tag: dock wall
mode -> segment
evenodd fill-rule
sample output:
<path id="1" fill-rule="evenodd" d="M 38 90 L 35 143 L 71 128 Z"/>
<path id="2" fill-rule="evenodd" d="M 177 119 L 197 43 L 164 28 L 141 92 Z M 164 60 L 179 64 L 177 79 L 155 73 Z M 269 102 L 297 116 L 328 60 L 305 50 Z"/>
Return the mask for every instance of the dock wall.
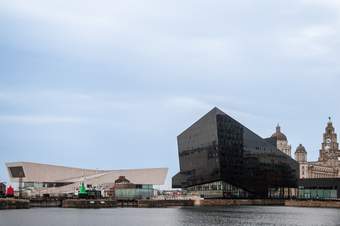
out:
<path id="1" fill-rule="evenodd" d="M 138 200 L 138 207 L 141 208 L 156 208 L 169 207 L 188 206 L 194 206 L 194 200 Z"/>
<path id="2" fill-rule="evenodd" d="M 30 207 L 29 203 L 31 203 L 27 200 L 20 199 L 6 198 L 0 198 L 0 210 L 11 209 L 28 209 Z"/>
<path id="3" fill-rule="evenodd" d="M 285 200 L 280 200 L 262 199 L 206 199 L 202 200 L 195 200 L 194 205 L 197 206 L 241 206 L 248 205 L 267 206 L 284 206 L 285 204 Z"/>
<path id="4" fill-rule="evenodd" d="M 285 206 L 296 207 L 307 207 L 324 208 L 340 208 L 340 201 L 326 201 L 308 200 L 285 200 Z"/>
<path id="5" fill-rule="evenodd" d="M 31 202 L 27 200 L 8 198 L 0 198 L 0 210 L 9 209 L 26 209 L 32 207 L 52 207 L 75 208 L 103 208 L 126 207 L 149 208 L 183 207 L 194 206 L 198 207 L 213 206 L 276 206 L 299 207 L 328 208 L 340 208 L 340 201 L 335 201 L 329 200 L 325 201 L 317 200 L 281 200 L 259 199 L 216 199 L 194 200 L 137 200 L 133 202 L 118 202 L 114 200 L 107 200 L 101 199 L 97 200 L 77 199 L 55 200 L 31 200 Z"/>
<path id="6" fill-rule="evenodd" d="M 30 207 L 49 208 L 47 207 L 62 207 L 62 200 L 58 199 L 31 199 L 30 202 Z"/>
<path id="7" fill-rule="evenodd" d="M 94 200 L 84 199 L 67 199 L 62 201 L 62 207 L 65 208 L 110 208 L 117 207 L 117 202 L 114 200 L 110 200 L 98 199 Z"/>

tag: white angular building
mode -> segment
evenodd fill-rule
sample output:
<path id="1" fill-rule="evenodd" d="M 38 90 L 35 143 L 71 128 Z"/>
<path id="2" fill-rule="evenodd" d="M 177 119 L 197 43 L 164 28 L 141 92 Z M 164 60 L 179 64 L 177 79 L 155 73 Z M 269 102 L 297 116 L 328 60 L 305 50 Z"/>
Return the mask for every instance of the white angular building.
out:
<path id="1" fill-rule="evenodd" d="M 154 185 L 164 185 L 168 170 L 167 168 L 132 169 L 120 170 L 97 170 L 76 168 L 28 162 L 11 162 L 6 164 L 11 182 L 17 182 L 22 181 L 24 191 L 30 195 L 39 195 L 44 194 L 55 195 L 76 193 L 75 192 L 79 187 L 82 182 L 93 187 L 102 188 L 112 186 L 119 177 L 126 177 L 131 183 L 143 186 L 151 187 Z"/>

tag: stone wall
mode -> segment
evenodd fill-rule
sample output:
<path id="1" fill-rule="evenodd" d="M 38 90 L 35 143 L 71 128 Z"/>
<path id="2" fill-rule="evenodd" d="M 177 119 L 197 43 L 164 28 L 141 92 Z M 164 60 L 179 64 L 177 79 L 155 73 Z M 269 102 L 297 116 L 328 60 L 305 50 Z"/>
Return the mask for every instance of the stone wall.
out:
<path id="1" fill-rule="evenodd" d="M 187 206 L 192 206 L 194 205 L 194 201 L 192 200 L 138 200 L 138 207 L 143 208 L 152 208 L 156 207 L 160 208 L 164 207 L 168 207 Z"/>
<path id="2" fill-rule="evenodd" d="M 46 207 L 44 208 L 49 207 L 61 207 L 62 205 L 62 200 L 54 199 L 31 199 L 30 202 L 30 207 Z"/>
<path id="3" fill-rule="evenodd" d="M 31 203 L 27 200 L 18 199 L 8 198 L 0 198 L 0 210 L 7 209 L 28 209 L 30 207 L 29 203 Z"/>
<path id="4" fill-rule="evenodd" d="M 303 200 L 286 200 L 285 202 L 285 206 L 298 207 L 310 207 L 327 208 L 340 208 L 340 201 L 330 201 L 332 200 L 326 201 L 321 201 L 307 200 L 301 201 Z"/>
<path id="5" fill-rule="evenodd" d="M 207 199 L 203 200 L 195 200 L 194 206 L 235 206 L 250 205 L 269 206 L 267 205 L 276 206 L 283 206 L 284 204 L 284 200 L 279 200 L 261 199 Z"/>
<path id="6" fill-rule="evenodd" d="M 63 208 L 112 208 L 117 206 L 117 204 L 115 200 L 111 200 L 97 199 L 93 200 L 87 199 L 65 199 L 67 200 L 63 200 L 62 205 Z"/>
<path id="7" fill-rule="evenodd" d="M 259 199 L 253 199 L 255 200 L 249 199 L 250 200 L 244 199 L 224 199 L 226 200 L 220 199 L 221 200 L 215 199 L 207 199 L 203 200 L 195 200 L 194 206 L 241 206 L 243 205 L 248 206 L 252 206 L 256 205 L 261 206 L 278 206 L 301 207 L 306 207 L 329 208 L 340 208 L 340 201 L 324 200 L 326 201 L 306 200 L 281 200 Z"/>
<path id="8" fill-rule="evenodd" d="M 253 199 L 207 199 L 203 200 L 138 200 L 136 205 L 126 205 L 130 207 L 151 208 L 156 208 L 194 206 L 250 206 L 254 205 L 263 206 L 279 206 L 302 207 L 327 208 L 340 208 L 340 201 L 328 201 L 306 200 L 287 200 Z M 7 209 L 26 209 L 31 207 L 61 207 L 60 200 L 45 202 L 33 202 L 30 206 L 30 201 L 17 199 L 6 198 L 4 199 L 0 199 L 0 210 Z M 75 199 L 62 200 L 62 208 L 112 208 L 117 206 L 117 202 L 114 200 L 103 200 L 101 199 L 97 200 Z"/>

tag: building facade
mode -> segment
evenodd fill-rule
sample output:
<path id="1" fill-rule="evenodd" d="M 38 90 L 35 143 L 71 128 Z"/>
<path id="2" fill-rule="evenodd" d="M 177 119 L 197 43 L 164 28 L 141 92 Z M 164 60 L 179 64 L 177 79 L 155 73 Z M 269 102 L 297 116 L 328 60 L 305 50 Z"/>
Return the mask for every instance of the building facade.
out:
<path id="1" fill-rule="evenodd" d="M 299 175 L 299 170 L 298 163 L 288 155 L 277 149 L 273 143 L 259 136 L 223 112 L 217 108 L 214 108 L 190 127 L 177 137 L 180 172 L 172 178 L 172 182 L 173 188 L 182 188 L 206 198 L 240 198 L 247 197 L 290 196 L 291 188 L 297 188 L 297 183 Z"/>
<path id="2" fill-rule="evenodd" d="M 332 200 L 337 200 L 340 196 L 340 178 L 307 178 L 303 179 L 299 179 L 298 199 L 311 199 Z"/>
<path id="3" fill-rule="evenodd" d="M 142 184 L 135 184 L 131 183 L 128 179 L 123 176 L 121 176 L 116 180 L 113 188 L 114 194 L 115 199 L 120 200 L 128 200 L 149 199 L 155 196 L 155 192 L 152 185 Z"/>
<path id="4" fill-rule="evenodd" d="M 281 132 L 281 128 L 279 124 L 278 126 L 277 124 L 276 131 L 271 137 L 266 139 L 268 141 L 269 141 L 275 145 L 277 149 L 289 156 L 291 157 L 291 145 L 288 144 L 288 140 L 285 134 Z"/>
<path id="5" fill-rule="evenodd" d="M 301 143 L 297 148 L 295 152 L 295 158 L 299 163 L 300 173 L 300 177 L 301 179 L 308 178 L 308 167 L 307 156 L 307 152 L 305 148 Z"/>
<path id="6" fill-rule="evenodd" d="M 307 162 L 307 152 L 304 147 L 300 144 L 295 153 L 295 159 L 299 162 L 300 166 L 300 179 L 309 178 L 336 178 L 340 177 L 340 154 L 339 145 L 337 139 L 337 135 L 330 117 L 323 135 L 323 141 L 321 145 L 321 148 L 319 152 L 319 156 L 318 161 Z"/>
<path id="7" fill-rule="evenodd" d="M 140 186 L 143 188 L 153 189 L 154 185 L 164 185 L 168 169 L 164 168 L 135 169 L 117 170 L 97 170 L 60 166 L 45 164 L 26 162 L 12 162 L 6 164 L 11 182 L 17 182 L 22 181 L 23 192 L 28 196 L 39 196 L 44 195 L 57 196 L 77 193 L 81 184 L 84 183 L 89 188 L 95 188 L 103 191 L 107 188 L 112 188 L 117 180 L 122 177 L 129 178 L 130 183 Z"/>

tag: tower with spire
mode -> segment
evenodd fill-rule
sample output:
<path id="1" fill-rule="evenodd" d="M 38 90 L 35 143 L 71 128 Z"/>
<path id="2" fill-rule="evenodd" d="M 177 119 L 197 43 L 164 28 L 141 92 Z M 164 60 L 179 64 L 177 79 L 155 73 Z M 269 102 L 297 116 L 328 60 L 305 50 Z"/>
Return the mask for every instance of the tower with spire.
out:
<path id="1" fill-rule="evenodd" d="M 299 162 L 300 168 L 300 178 L 340 178 L 340 154 L 339 145 L 337 141 L 337 135 L 335 131 L 331 117 L 329 117 L 323 136 L 323 141 L 321 146 L 320 153 L 318 161 L 314 161 L 310 162 L 307 161 L 307 152 L 305 148 L 300 144 L 296 150 L 295 155 L 295 159 Z"/>
<path id="2" fill-rule="evenodd" d="M 339 160 L 340 154 L 339 148 L 339 144 L 337 141 L 337 135 L 334 128 L 331 117 L 327 118 L 329 119 L 327 125 L 325 129 L 325 133 L 323 135 L 323 140 L 320 151 L 319 157 L 319 161 L 322 162 L 326 162 L 330 160 Z"/>

